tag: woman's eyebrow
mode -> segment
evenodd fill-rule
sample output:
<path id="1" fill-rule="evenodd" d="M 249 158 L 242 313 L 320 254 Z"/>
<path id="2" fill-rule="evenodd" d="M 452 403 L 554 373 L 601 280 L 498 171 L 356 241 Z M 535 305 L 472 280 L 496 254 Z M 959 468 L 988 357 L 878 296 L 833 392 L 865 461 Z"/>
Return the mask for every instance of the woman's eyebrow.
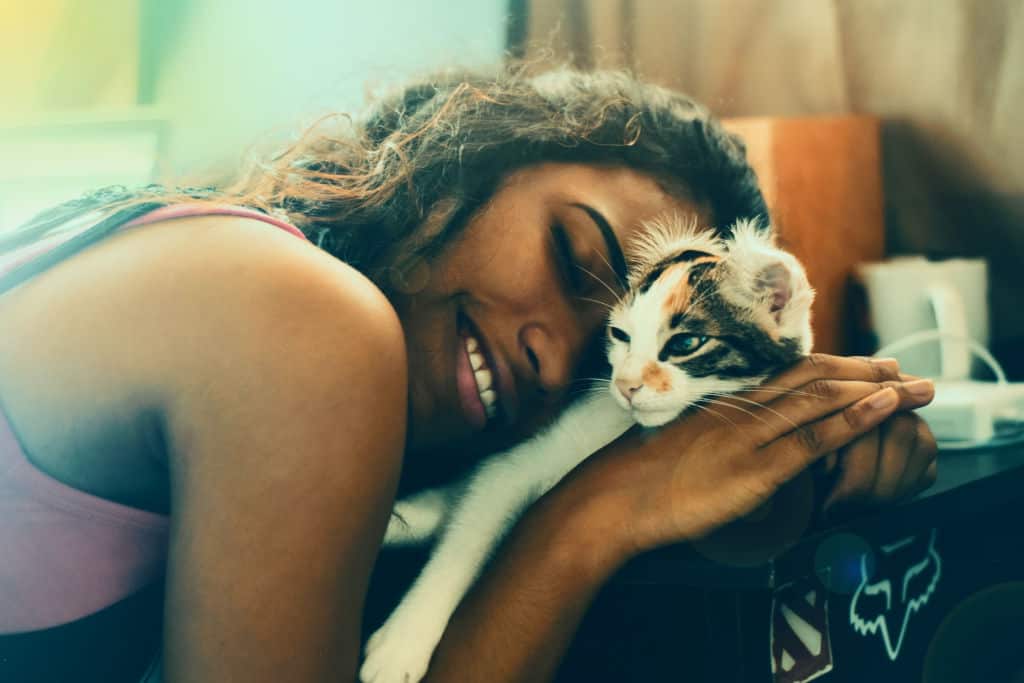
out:
<path id="1" fill-rule="evenodd" d="M 594 208 L 582 203 L 574 203 L 570 205 L 585 211 L 599 230 L 607 246 L 612 269 L 619 280 L 623 284 L 627 282 L 627 269 L 624 254 L 614 231 L 604 216 Z"/>

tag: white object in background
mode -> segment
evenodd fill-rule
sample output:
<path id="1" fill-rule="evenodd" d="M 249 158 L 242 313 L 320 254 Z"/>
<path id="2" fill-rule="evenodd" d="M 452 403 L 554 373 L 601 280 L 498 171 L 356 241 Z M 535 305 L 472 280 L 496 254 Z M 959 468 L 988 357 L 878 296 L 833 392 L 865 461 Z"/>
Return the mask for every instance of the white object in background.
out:
<path id="1" fill-rule="evenodd" d="M 928 424 L 943 449 L 966 448 L 997 444 L 1002 439 L 1018 437 L 1024 425 L 1024 383 L 999 383 L 972 381 L 938 381 L 936 385 L 935 396 L 932 403 L 916 411 Z"/>
<path id="2" fill-rule="evenodd" d="M 921 256 L 896 258 L 885 262 L 863 264 L 858 267 L 858 274 L 866 289 L 871 323 L 881 348 L 921 330 L 937 329 L 946 336 L 935 344 L 920 346 L 894 354 L 905 372 L 921 376 L 965 381 L 971 374 L 971 351 L 963 339 L 972 339 L 987 346 L 989 333 L 987 263 L 980 259 L 954 259 L 932 262 Z"/>

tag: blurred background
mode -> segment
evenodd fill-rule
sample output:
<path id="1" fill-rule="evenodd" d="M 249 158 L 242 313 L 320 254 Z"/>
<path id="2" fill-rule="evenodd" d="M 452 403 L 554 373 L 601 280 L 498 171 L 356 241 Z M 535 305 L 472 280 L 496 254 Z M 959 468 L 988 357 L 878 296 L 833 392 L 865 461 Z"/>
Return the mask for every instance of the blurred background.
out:
<path id="1" fill-rule="evenodd" d="M 539 68 L 546 63 L 570 63 L 582 68 L 626 67 L 651 80 L 688 92 L 723 117 L 778 117 L 863 114 L 879 117 L 885 254 L 984 257 L 989 261 L 992 345 L 1010 365 L 1024 356 L 1024 262 L 1024 142 L 1019 111 L 1024 105 L 1024 2 L 1018 0 L 492 0 L 19 0 L 0 0 L 0 229 L 9 229 L 42 207 L 108 183 L 185 182 L 236 163 L 252 145 L 288 136 L 326 111 L 358 111 L 376 88 L 443 66 L 493 67 L 523 57 Z"/>
<path id="2" fill-rule="evenodd" d="M 372 87 L 452 63 L 475 65 L 500 63 L 504 49 L 506 2 L 499 0 L 447 0 L 443 2 L 311 0 L 0 0 L 0 226 L 8 227 L 37 208 L 103 183 L 183 182 L 237 161 L 251 146 L 264 140 L 285 138 L 321 114 L 331 111 L 358 111 Z"/>

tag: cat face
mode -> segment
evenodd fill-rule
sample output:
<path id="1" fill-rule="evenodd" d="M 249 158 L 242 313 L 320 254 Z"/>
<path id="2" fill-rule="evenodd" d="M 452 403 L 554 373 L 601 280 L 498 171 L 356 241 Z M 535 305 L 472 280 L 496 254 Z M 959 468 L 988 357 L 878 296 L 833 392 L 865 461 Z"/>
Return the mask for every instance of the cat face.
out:
<path id="1" fill-rule="evenodd" d="M 810 309 L 814 294 L 803 269 L 793 256 L 777 248 L 767 230 L 759 229 L 754 221 L 739 221 L 725 240 L 672 219 L 650 225 L 635 244 L 628 292 L 613 309 L 610 316 L 608 357 L 612 367 L 610 389 L 616 401 L 645 427 L 664 424 L 701 399 L 754 386 L 807 353 L 811 346 Z"/>

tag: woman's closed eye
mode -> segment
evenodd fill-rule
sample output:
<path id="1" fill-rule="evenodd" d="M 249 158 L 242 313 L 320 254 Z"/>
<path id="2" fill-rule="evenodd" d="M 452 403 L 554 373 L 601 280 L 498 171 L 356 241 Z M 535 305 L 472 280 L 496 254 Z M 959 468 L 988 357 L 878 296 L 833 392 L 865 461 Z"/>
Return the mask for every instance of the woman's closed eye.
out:
<path id="1" fill-rule="evenodd" d="M 572 294 L 579 294 L 582 290 L 583 286 L 581 278 L 582 272 L 578 265 L 568 233 L 563 225 L 557 223 L 551 226 L 552 248 L 554 252 L 555 262 L 561 278 L 568 292 Z"/>
<path id="2" fill-rule="evenodd" d="M 551 247 L 556 267 L 567 293 L 579 300 L 596 304 L 608 310 L 612 303 L 622 297 L 620 279 L 599 246 L 592 243 L 599 234 L 586 232 L 583 238 L 559 221 L 550 227 Z"/>

